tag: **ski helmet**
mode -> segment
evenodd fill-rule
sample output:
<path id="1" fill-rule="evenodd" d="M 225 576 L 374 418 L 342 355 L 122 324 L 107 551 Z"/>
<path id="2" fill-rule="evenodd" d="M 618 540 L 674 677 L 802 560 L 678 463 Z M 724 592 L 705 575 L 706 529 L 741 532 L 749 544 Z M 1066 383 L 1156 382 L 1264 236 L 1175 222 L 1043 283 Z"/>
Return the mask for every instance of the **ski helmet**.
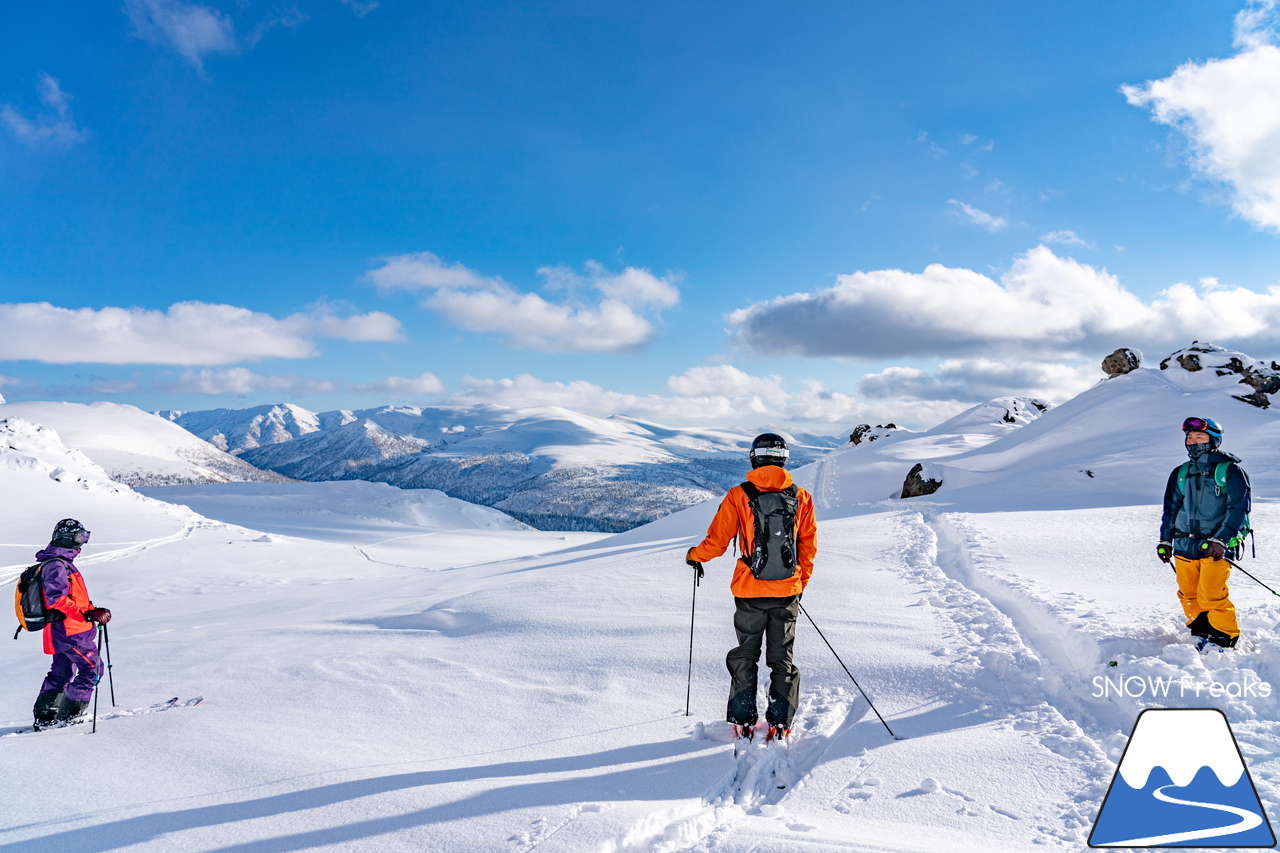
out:
<path id="1" fill-rule="evenodd" d="M 1220 447 L 1223 437 L 1222 427 L 1214 419 L 1194 417 L 1189 417 L 1184 420 L 1182 427 L 1183 432 L 1198 431 L 1206 433 L 1210 439 L 1210 450 L 1215 451 Z"/>
<path id="2" fill-rule="evenodd" d="M 751 464 L 753 469 L 764 465 L 772 465 L 784 467 L 789 456 L 789 451 L 786 441 L 780 435 L 772 433 L 765 433 L 756 437 L 752 443 L 750 453 Z"/>
<path id="3" fill-rule="evenodd" d="M 55 527 L 51 541 L 69 543 L 66 547 L 80 548 L 90 540 L 90 532 L 80 522 L 74 519 L 68 518 L 59 521 Z"/>

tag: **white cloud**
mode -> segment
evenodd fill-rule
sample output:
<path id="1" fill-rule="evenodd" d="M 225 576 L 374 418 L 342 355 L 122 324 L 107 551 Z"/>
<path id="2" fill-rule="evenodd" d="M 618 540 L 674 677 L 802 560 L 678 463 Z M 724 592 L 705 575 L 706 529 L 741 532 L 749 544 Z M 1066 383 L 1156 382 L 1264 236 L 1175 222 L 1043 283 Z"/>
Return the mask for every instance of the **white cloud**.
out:
<path id="1" fill-rule="evenodd" d="M 450 396 L 447 402 L 458 405 L 490 403 L 512 407 L 557 406 L 601 417 L 619 414 L 669 424 L 708 423 L 745 426 L 774 423 L 814 429 L 829 429 L 833 424 L 841 426 L 871 417 L 918 415 L 927 419 L 935 414 L 951 416 L 954 404 L 920 404 L 907 414 L 896 403 L 886 408 L 874 403 L 869 406 L 849 395 L 825 390 L 820 382 L 803 381 L 801 390 L 789 392 L 779 387 L 770 390 L 771 398 L 762 397 L 761 390 L 782 383 L 775 377 L 753 377 L 741 371 L 727 375 L 737 386 L 716 390 L 701 384 L 710 374 L 697 372 L 702 368 L 694 368 L 680 376 L 670 377 L 667 384 L 677 396 L 637 395 L 610 391 L 587 381 L 548 382 L 528 374 L 502 379 L 462 378 L 462 390 Z"/>
<path id="2" fill-rule="evenodd" d="M 1057 402 L 1067 399 L 1087 389 L 1101 377 L 1096 364 L 1070 365 L 1048 362 L 1022 362 L 1006 363 L 989 359 L 944 360 L 933 373 L 907 367 L 890 367 L 877 374 L 868 374 L 857 381 L 857 389 L 864 396 L 875 399 L 950 401 L 975 403 L 1007 395 L 1035 396 Z"/>
<path id="3" fill-rule="evenodd" d="M 288 7 L 273 11 L 268 16 L 257 23 L 249 35 L 245 37 L 245 43 L 252 48 L 272 29 L 278 25 L 292 30 L 309 20 L 308 16 L 295 7 Z"/>
<path id="4" fill-rule="evenodd" d="M 1052 231 L 1041 236 L 1040 241 L 1047 244 L 1055 244 L 1086 247 L 1087 248 L 1094 248 L 1093 244 L 1088 243 L 1079 237 L 1074 231 L 1066 230 Z"/>
<path id="5" fill-rule="evenodd" d="M 1019 257 L 999 282 L 972 270 L 930 265 L 921 273 L 884 270 L 839 276 L 833 287 L 813 293 L 799 293 L 752 305 L 728 315 L 738 346 L 764 354 L 876 359 L 901 356 L 920 356 L 1055 359 L 1096 358 L 1119 346 L 1160 347 L 1183 344 L 1212 330 L 1215 342 L 1280 343 L 1280 285 L 1260 293 L 1237 287 L 1197 290 L 1183 283 L 1172 285 L 1147 303 L 1125 289 L 1114 275 L 1038 247 Z"/>
<path id="6" fill-rule="evenodd" d="M 339 0 L 342 4 L 347 6 L 359 17 L 363 17 L 378 8 L 379 4 L 378 0 L 368 0 L 368 2 L 360 2 L 360 0 Z"/>
<path id="7" fill-rule="evenodd" d="M 404 395 L 423 395 L 444 393 L 445 387 L 439 378 L 432 373 L 426 372 L 415 378 L 390 377 L 375 382 L 350 385 L 350 390 L 360 393 L 375 394 Z"/>
<path id="8" fill-rule="evenodd" d="M 125 9 L 134 28 L 133 35 L 156 44 L 167 44 L 203 74 L 203 57 L 216 52 L 230 53 L 238 50 L 232 19 L 217 9 L 196 3 L 187 3 L 180 0 L 125 0 Z"/>
<path id="9" fill-rule="evenodd" d="M 88 133 L 77 128 L 75 120 L 70 110 L 68 102 L 71 96 L 62 91 L 58 80 L 42 72 L 36 86 L 41 101 L 52 112 L 29 118 L 10 105 L 0 106 L 0 121 L 7 125 L 17 140 L 33 148 L 47 145 L 66 148 L 85 138 Z"/>
<path id="10" fill-rule="evenodd" d="M 297 314 L 281 319 L 235 306 L 183 301 L 161 311 L 119 307 L 68 309 L 45 303 L 0 303 L 0 360 L 30 360 L 62 364 L 82 362 L 112 364 L 144 363 L 182 365 L 214 365 L 271 358 L 304 358 L 320 354 L 312 338 L 327 337 L 358 341 L 390 341 L 402 338 L 398 320 L 380 311 L 340 319 L 327 313 Z"/>
<path id="11" fill-rule="evenodd" d="M 1002 217 L 997 217 L 957 200 L 953 199 L 947 203 L 956 206 L 950 209 L 952 213 L 962 220 L 979 226 L 993 233 L 1000 231 L 1007 225 L 1007 221 Z"/>
<path id="12" fill-rule="evenodd" d="M 509 347 L 550 352 L 618 353 L 639 351 L 655 334 L 651 321 L 641 313 L 673 306 L 679 301 L 678 275 L 655 276 L 648 270 L 630 267 L 612 275 L 596 262 L 587 262 L 587 276 L 581 276 L 566 267 L 539 268 L 548 289 L 567 292 L 566 302 L 553 302 L 536 293 L 521 293 L 499 277 L 487 277 L 458 263 L 448 265 L 429 251 L 383 259 L 383 264 L 364 276 L 380 290 L 432 291 L 422 305 L 468 331 L 502 335 Z M 598 294 L 589 303 L 580 298 L 582 290 Z"/>
<path id="13" fill-rule="evenodd" d="M 753 376 L 731 365 L 690 367 L 683 375 L 670 377 L 666 384 L 669 390 L 680 397 L 701 397 L 722 396 L 731 398 L 738 397 L 759 396 L 772 402 L 785 402 L 787 395 L 782 378 L 776 375 L 761 377 Z"/>
<path id="14" fill-rule="evenodd" d="M 269 391 L 275 393 L 307 393 L 330 392 L 338 390 L 334 383 L 324 380 L 306 379 L 295 376 L 265 375 L 257 374 L 245 368 L 238 367 L 221 370 L 205 369 L 197 371 L 184 371 L 173 380 L 157 383 L 157 388 L 166 393 L 177 394 L 226 395 L 241 396 L 256 392 Z"/>
<path id="15" fill-rule="evenodd" d="M 1177 68 L 1170 77 L 1120 89 L 1131 105 L 1149 108 L 1155 121 L 1172 126 L 1190 140 L 1192 166 L 1205 177 L 1231 187 L 1233 209 L 1241 217 L 1259 227 L 1280 233 L 1280 50 L 1275 43 L 1275 0 L 1251 3 L 1236 16 L 1236 45 L 1240 52 L 1230 58 L 1187 63 Z"/>

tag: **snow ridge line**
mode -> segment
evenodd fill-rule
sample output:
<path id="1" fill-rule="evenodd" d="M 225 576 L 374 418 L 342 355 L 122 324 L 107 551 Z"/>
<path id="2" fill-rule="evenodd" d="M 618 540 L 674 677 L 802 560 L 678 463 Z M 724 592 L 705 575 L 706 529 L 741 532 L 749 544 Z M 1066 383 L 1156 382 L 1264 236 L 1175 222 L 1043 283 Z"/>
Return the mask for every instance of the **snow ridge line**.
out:
<path id="1" fill-rule="evenodd" d="M 1073 802 L 1064 805 L 1055 826 L 1049 820 L 1039 828 L 1059 841 L 1078 843 L 1085 841 L 1115 766 L 1102 747 L 1056 705 L 1062 698 L 1054 693 L 1054 678 L 1045 679 L 1046 664 L 1029 646 L 1013 620 L 991 598 L 963 582 L 972 579 L 961 537 L 947 524 L 939 522 L 934 509 L 925 507 L 923 511 L 904 511 L 898 516 L 903 529 L 905 576 L 925 587 L 925 601 L 956 628 L 958 647 L 954 661 L 957 688 L 988 707 L 1011 728 L 1028 733 L 1050 751 L 1092 766 L 1088 774 L 1099 782 L 1077 793 Z"/>

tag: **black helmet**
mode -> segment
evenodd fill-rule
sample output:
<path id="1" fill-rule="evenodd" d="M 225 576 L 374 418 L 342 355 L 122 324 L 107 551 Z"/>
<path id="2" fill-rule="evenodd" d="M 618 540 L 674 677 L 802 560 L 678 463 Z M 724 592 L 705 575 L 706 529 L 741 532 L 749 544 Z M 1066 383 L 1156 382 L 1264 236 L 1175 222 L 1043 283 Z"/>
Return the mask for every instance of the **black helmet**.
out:
<path id="1" fill-rule="evenodd" d="M 74 519 L 68 518 L 59 521 L 55 527 L 51 542 L 59 547 L 64 547 L 78 549 L 89 541 L 90 533 L 80 522 Z"/>
<path id="2" fill-rule="evenodd" d="M 789 455 L 789 451 L 786 441 L 780 435 L 772 433 L 765 433 L 756 437 L 752 443 L 750 453 L 751 464 L 753 469 L 765 465 L 775 465 L 784 468 Z"/>

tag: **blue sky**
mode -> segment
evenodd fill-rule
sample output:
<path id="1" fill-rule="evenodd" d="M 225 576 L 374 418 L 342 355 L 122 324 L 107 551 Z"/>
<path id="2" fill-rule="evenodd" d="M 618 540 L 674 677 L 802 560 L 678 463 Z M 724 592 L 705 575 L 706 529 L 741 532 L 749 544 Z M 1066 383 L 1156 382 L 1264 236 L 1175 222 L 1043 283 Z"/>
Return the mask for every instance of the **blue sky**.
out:
<path id="1" fill-rule="evenodd" d="M 684 423 L 779 424 L 832 433 L 865 419 L 927 425 L 972 403 L 1008 392 L 1063 399 L 1102 376 L 1096 364 L 1117 345 L 1137 346 L 1156 358 L 1198 337 L 1271 359 L 1280 340 L 1277 252 L 1280 206 L 1280 85 L 1270 3 L 593 3 L 221 2 L 130 0 L 110 4 L 32 3 L 6 11 L 0 82 L 0 394 L 15 399 L 117 400 L 149 408 L 205 409 L 290 400 L 313 409 L 360 408 L 391 402 L 549 404 Z"/>

